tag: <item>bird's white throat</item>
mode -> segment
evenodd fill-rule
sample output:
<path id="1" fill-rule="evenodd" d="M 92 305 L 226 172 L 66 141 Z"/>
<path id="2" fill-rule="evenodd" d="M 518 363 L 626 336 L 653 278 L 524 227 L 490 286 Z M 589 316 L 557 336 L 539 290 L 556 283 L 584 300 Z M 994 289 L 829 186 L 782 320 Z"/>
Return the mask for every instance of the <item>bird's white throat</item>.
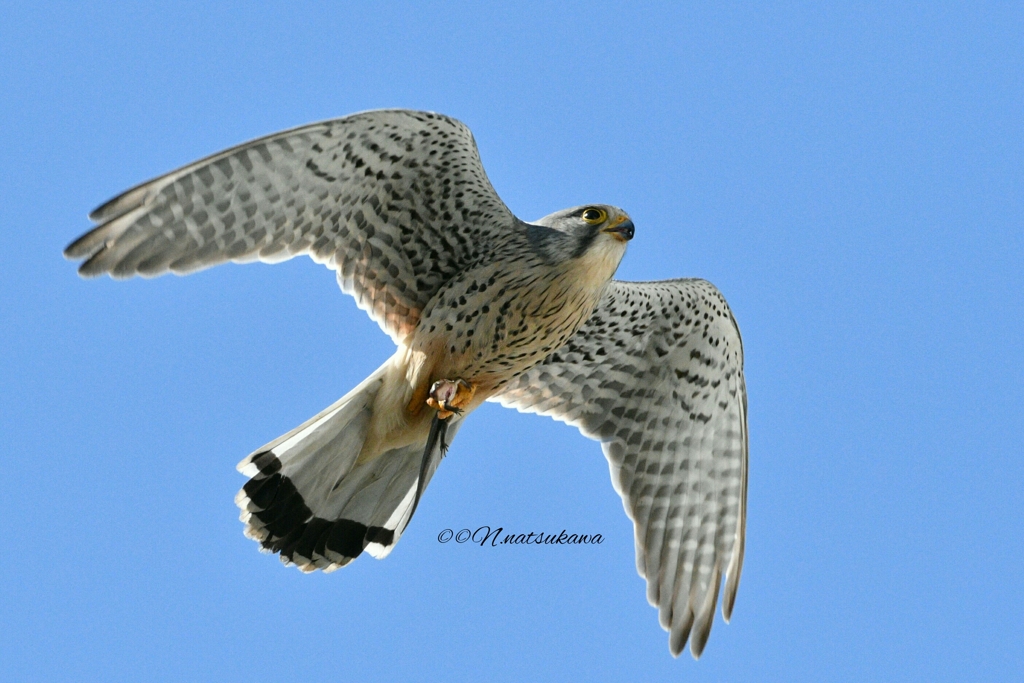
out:
<path id="1" fill-rule="evenodd" d="M 602 288 L 612 277 L 625 253 L 626 245 L 622 242 L 606 235 L 600 235 L 591 246 L 578 260 L 577 268 L 581 279 L 581 284 L 595 288 Z"/>

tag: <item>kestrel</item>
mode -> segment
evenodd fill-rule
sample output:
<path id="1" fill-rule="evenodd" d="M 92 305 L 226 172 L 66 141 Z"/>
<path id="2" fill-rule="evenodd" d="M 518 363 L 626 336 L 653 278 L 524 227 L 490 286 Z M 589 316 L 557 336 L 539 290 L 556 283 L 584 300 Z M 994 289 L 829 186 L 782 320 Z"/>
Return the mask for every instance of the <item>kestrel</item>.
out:
<path id="1" fill-rule="evenodd" d="M 634 526 L 637 567 L 676 656 L 689 638 L 691 653 L 698 658 L 707 641 L 724 575 L 723 618 L 730 620 L 743 562 L 748 456 L 742 349 L 738 326 L 722 295 L 707 281 L 689 279 L 636 283 L 611 280 L 635 228 L 628 215 L 617 207 L 594 204 L 563 210 L 531 223 L 516 219 L 490 186 L 468 127 L 435 113 L 385 109 L 298 127 L 234 147 L 132 188 L 99 207 L 90 216 L 99 225 L 67 246 L 65 257 L 83 260 L 78 273 L 86 277 L 108 273 L 115 278 L 189 273 L 224 262 L 278 262 L 303 253 L 336 271 L 339 285 L 390 335 L 398 350 L 380 368 L 329 408 L 243 459 L 237 469 L 250 478 L 236 497 L 247 536 L 304 571 L 338 569 L 366 551 L 378 559 L 392 551 L 459 424 L 485 400 L 562 420 L 603 445 L 614 485 Z"/>

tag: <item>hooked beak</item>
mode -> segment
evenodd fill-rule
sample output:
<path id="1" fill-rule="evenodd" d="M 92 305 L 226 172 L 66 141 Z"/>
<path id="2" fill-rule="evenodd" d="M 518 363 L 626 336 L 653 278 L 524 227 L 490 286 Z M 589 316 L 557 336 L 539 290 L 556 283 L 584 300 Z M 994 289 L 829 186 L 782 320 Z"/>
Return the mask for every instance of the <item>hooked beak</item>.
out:
<path id="1" fill-rule="evenodd" d="M 626 242 L 632 239 L 634 235 L 634 223 L 629 219 L 621 216 L 618 223 L 603 230 L 622 242 Z"/>

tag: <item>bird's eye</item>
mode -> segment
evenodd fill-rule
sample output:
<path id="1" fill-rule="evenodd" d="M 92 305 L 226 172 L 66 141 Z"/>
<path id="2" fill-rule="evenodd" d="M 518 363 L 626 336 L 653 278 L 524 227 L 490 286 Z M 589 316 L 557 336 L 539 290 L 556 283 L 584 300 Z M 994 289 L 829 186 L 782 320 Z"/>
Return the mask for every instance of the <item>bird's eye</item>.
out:
<path id="1" fill-rule="evenodd" d="M 581 215 L 582 219 L 589 224 L 595 225 L 603 222 L 608 217 L 604 210 L 592 207 L 591 207 L 584 210 Z"/>

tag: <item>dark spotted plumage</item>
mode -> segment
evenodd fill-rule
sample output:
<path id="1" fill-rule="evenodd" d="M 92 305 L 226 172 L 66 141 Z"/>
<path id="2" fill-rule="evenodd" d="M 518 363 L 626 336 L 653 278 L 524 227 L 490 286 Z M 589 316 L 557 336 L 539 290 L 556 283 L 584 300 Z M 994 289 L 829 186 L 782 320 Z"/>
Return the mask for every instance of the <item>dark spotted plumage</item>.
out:
<path id="1" fill-rule="evenodd" d="M 85 260 L 78 271 L 85 277 L 108 273 L 117 278 L 191 272 L 227 261 L 279 261 L 303 254 L 338 271 L 338 284 L 398 342 L 414 327 L 421 310 L 449 278 L 494 249 L 517 221 L 489 185 L 470 132 L 463 124 L 440 114 L 394 110 L 361 113 L 273 134 L 218 153 L 134 188 L 100 206 L 89 216 L 101 225 L 67 246 L 66 257 Z"/>
<path id="2" fill-rule="evenodd" d="M 689 636 L 693 655 L 699 655 L 709 634 L 721 579 L 725 576 L 724 616 L 731 613 L 742 563 L 746 488 L 746 404 L 739 333 L 724 299 L 710 284 L 693 279 L 641 284 L 610 281 L 635 227 L 623 211 L 607 205 L 580 206 L 525 224 L 507 209 L 488 181 L 471 134 L 462 123 L 438 114 L 392 110 L 367 112 L 284 131 L 221 152 L 129 190 L 92 212 L 99 225 L 66 247 L 65 256 L 82 260 L 81 275 L 144 276 L 195 271 L 227 261 L 280 261 L 303 253 L 335 270 L 339 284 L 398 344 L 395 355 L 348 394 L 309 421 L 258 449 L 238 465 L 249 479 L 236 496 L 246 534 L 302 571 L 337 569 L 365 551 L 382 558 L 394 548 L 460 423 L 484 400 L 551 415 L 602 441 L 615 485 L 636 528 L 637 565 L 677 655 Z M 429 442 L 434 405 L 427 409 L 428 389 L 441 380 L 461 380 L 471 391 Z"/>
<path id="3" fill-rule="evenodd" d="M 670 631 L 671 650 L 678 655 L 689 636 L 695 657 L 702 651 L 711 627 L 721 579 L 726 579 L 722 610 L 727 622 L 731 616 L 743 561 L 747 470 L 746 400 L 740 332 L 723 297 L 713 285 L 700 279 L 643 283 L 611 282 L 591 317 L 566 344 L 510 382 L 494 399 L 506 406 L 551 416 L 579 428 L 584 435 L 600 441 L 611 466 L 612 480 L 635 527 L 637 569 L 648 580 L 648 600 L 658 608 L 662 626 Z"/>

